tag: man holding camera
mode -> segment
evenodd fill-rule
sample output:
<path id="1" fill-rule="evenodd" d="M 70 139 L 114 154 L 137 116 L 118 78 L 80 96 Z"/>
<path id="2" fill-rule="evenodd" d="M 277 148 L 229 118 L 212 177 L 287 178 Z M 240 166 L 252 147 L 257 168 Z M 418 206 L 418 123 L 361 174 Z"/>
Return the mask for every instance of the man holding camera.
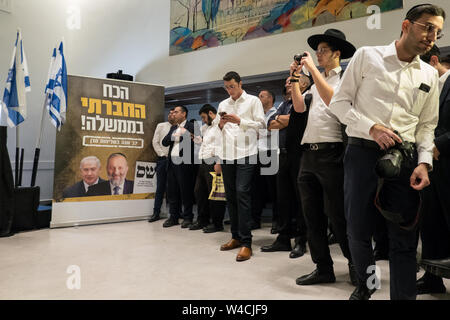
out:
<path id="1" fill-rule="evenodd" d="M 333 263 L 329 249 L 327 232 L 329 219 L 343 254 L 348 260 L 350 279 L 353 284 L 357 282 L 346 235 L 346 225 L 343 198 L 343 185 L 344 175 L 342 162 L 344 150 L 341 123 L 328 107 L 335 89 L 340 82 L 342 74 L 340 60 L 350 58 L 356 50 L 354 46 L 346 40 L 344 33 L 336 29 L 329 29 L 323 34 L 314 35 L 308 38 L 308 44 L 316 52 L 319 65 L 325 70 L 321 73 L 316 67 L 310 54 L 306 51 L 299 63 L 296 58 L 291 65 L 291 74 L 294 79 L 298 77 L 301 69 L 306 68 L 314 80 L 314 84 L 306 94 L 311 93 L 312 99 L 309 107 L 305 104 L 305 100 L 300 91 L 298 81 L 292 80 L 293 84 L 292 96 L 295 110 L 299 112 L 308 112 L 308 120 L 302 141 L 303 151 L 298 178 L 298 183 L 303 211 L 308 231 L 308 241 L 313 262 L 317 265 L 316 270 L 309 274 L 300 277 L 295 281 L 299 285 L 310 285 L 335 282 Z"/>
<path id="2" fill-rule="evenodd" d="M 390 287 L 391 299 L 416 299 L 416 233 L 415 226 L 419 204 L 419 191 L 429 185 L 428 171 L 432 169 L 434 131 L 438 118 L 439 96 L 437 71 L 421 60 L 419 56 L 429 51 L 441 34 L 445 17 L 444 10 L 428 3 L 411 8 L 402 24 L 401 38 L 386 46 L 360 48 L 354 55 L 330 104 L 331 111 L 347 126 L 348 144 L 344 160 L 345 181 L 344 188 L 348 238 L 351 252 L 358 276 L 359 284 L 351 296 L 350 300 L 368 300 L 379 286 L 380 280 L 377 272 L 371 244 L 377 212 L 374 202 L 374 198 L 380 210 L 387 219 L 389 237 Z M 414 165 L 409 167 L 408 151 L 412 144 Z M 386 179 L 386 173 L 398 173 Z M 385 178 L 383 184 L 378 184 L 379 178 Z"/>

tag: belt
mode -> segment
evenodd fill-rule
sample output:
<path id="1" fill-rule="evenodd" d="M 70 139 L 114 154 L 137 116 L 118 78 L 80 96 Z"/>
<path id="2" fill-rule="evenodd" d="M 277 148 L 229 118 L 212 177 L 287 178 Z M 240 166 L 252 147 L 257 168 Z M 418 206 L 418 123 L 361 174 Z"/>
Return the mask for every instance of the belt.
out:
<path id="1" fill-rule="evenodd" d="M 343 143 L 341 142 L 336 142 L 332 143 L 307 143 L 302 146 L 303 148 L 303 150 L 309 151 L 313 151 L 326 150 L 338 148 L 343 146 Z"/>
<path id="2" fill-rule="evenodd" d="M 158 156 L 158 160 L 166 160 L 167 158 L 167 156 L 162 157 Z"/>
<path id="3" fill-rule="evenodd" d="M 352 137 L 348 137 L 348 144 L 353 145 L 380 150 L 381 150 L 380 146 L 374 141 L 361 138 Z"/>

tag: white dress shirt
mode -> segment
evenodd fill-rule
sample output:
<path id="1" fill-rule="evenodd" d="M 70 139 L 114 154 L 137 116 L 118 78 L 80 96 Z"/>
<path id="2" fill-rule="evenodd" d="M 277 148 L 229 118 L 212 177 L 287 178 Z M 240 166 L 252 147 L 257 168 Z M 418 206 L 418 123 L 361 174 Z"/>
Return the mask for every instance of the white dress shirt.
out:
<path id="1" fill-rule="evenodd" d="M 118 191 L 118 195 L 123 195 L 124 189 L 125 179 L 124 182 L 120 185 L 118 187 L 119 187 Z M 116 186 L 114 185 L 110 182 L 108 183 L 110 183 L 111 191 L 111 195 L 115 195 L 114 193 L 114 189 Z"/>
<path id="2" fill-rule="evenodd" d="M 302 95 L 312 94 L 312 99 L 308 117 L 307 125 L 302 140 L 302 144 L 309 143 L 319 143 L 342 142 L 342 137 L 341 124 L 336 116 L 332 113 L 330 109 L 321 98 L 318 90 L 315 84 L 307 91 Z M 328 84 L 335 90 L 338 86 L 341 80 L 340 75 L 342 68 L 339 66 L 334 69 L 330 70 L 328 77 L 326 77 L 324 72 L 321 73 Z"/>
<path id="3" fill-rule="evenodd" d="M 398 57 L 395 42 L 387 46 L 365 47 L 358 49 L 350 62 L 332 99 L 330 106 L 331 111 L 347 126 L 347 136 L 373 140 L 369 133 L 371 127 L 377 123 L 399 132 L 405 141 L 416 143 L 420 163 L 426 163 L 432 166 L 434 131 L 438 121 L 439 99 L 439 82 L 437 70 L 423 61 L 417 56 L 409 63 L 400 61 Z M 429 88 L 428 92 L 419 88 Z"/>
<path id="4" fill-rule="evenodd" d="M 222 130 L 222 160 L 236 160 L 258 154 L 258 133 L 260 129 L 266 129 L 264 111 L 261 101 L 258 97 L 248 94 L 244 91 L 240 97 L 235 102 L 231 97 L 221 102 L 218 108 L 218 114 L 222 112 L 239 116 L 241 120 L 240 125 L 228 122 L 224 126 Z M 220 120 L 219 114 L 214 121 L 217 125 Z"/>
<path id="5" fill-rule="evenodd" d="M 187 121 L 187 119 L 180 124 L 176 130 L 172 133 L 172 137 L 174 137 L 174 144 L 171 152 L 171 156 L 172 158 L 181 156 L 180 155 L 180 138 L 182 135 L 182 133 L 181 132 L 185 125 Z"/>
<path id="6" fill-rule="evenodd" d="M 155 151 L 159 157 L 166 157 L 168 156 L 169 148 L 162 145 L 162 141 L 167 134 L 169 133 L 171 126 L 172 125 L 168 122 L 162 122 L 164 123 L 159 123 L 156 128 L 152 142 L 153 147 Z"/>
<path id="7" fill-rule="evenodd" d="M 267 151 L 271 149 L 269 145 L 271 137 L 271 131 L 267 130 L 261 130 L 258 142 L 258 147 L 259 151 Z M 276 113 L 277 109 L 274 105 L 272 108 L 268 110 L 265 114 L 265 122 L 267 128 L 269 126 L 268 121 L 272 115 Z M 273 148 L 276 149 L 278 148 Z"/>
<path id="8" fill-rule="evenodd" d="M 222 133 L 220 129 L 217 124 L 213 123 L 213 124 L 209 126 L 205 124 L 201 129 L 202 136 L 202 140 L 199 152 L 199 159 L 209 159 L 215 157 L 221 157 L 222 141 Z"/>

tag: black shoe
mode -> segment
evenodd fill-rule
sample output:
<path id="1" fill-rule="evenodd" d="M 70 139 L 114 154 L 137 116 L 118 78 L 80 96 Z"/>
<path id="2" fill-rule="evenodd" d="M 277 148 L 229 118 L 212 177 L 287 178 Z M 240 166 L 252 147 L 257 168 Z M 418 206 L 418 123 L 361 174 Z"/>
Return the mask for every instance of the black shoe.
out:
<path id="1" fill-rule="evenodd" d="M 197 222 L 194 223 L 189 226 L 189 230 L 200 230 L 204 228 L 203 224 L 202 224 L 197 221 Z"/>
<path id="2" fill-rule="evenodd" d="M 192 224 L 192 220 L 188 219 L 185 219 L 182 221 L 181 228 L 186 229 L 184 228 L 189 228 Z"/>
<path id="3" fill-rule="evenodd" d="M 358 279 L 355 267 L 353 267 L 355 266 L 351 263 L 348 264 L 350 280 L 353 286 L 357 287 L 359 282 Z"/>
<path id="4" fill-rule="evenodd" d="M 170 218 L 169 218 L 164 222 L 163 227 L 166 228 L 171 227 L 179 224 L 178 219 Z"/>
<path id="5" fill-rule="evenodd" d="M 224 227 L 223 226 L 219 227 L 217 227 L 214 225 L 210 225 L 208 226 L 204 228 L 203 227 L 203 232 L 206 233 L 212 233 L 219 232 L 224 230 Z"/>
<path id="6" fill-rule="evenodd" d="M 4 232 L 0 232 L 0 238 L 5 238 L 10 237 L 16 234 L 14 233 L 16 232 L 10 231 L 2 231 Z"/>
<path id="7" fill-rule="evenodd" d="M 333 235 L 335 234 L 330 232 L 328 235 L 328 244 L 330 245 L 338 243 L 338 242 L 335 235 Z"/>
<path id="8" fill-rule="evenodd" d="M 261 251 L 263 252 L 267 252 L 286 251 L 291 251 L 292 249 L 290 242 L 288 243 L 283 243 L 277 240 L 275 240 L 275 242 L 270 245 L 268 245 L 261 247 Z"/>
<path id="9" fill-rule="evenodd" d="M 251 230 L 261 229 L 261 223 L 259 222 L 260 223 L 254 222 L 252 222 L 251 226 Z"/>
<path id="10" fill-rule="evenodd" d="M 434 260 L 430 260 L 426 259 L 421 261 L 421 265 L 426 271 L 439 277 L 450 279 L 450 258 L 445 258 L 447 259 Z"/>
<path id="11" fill-rule="evenodd" d="M 373 289 L 368 289 L 366 285 L 358 285 L 357 287 L 351 295 L 349 299 L 350 300 L 369 300 L 371 296 L 376 290 L 375 288 Z"/>
<path id="12" fill-rule="evenodd" d="M 385 260 L 389 260 L 389 257 L 388 250 L 378 249 L 380 248 L 375 247 L 374 251 L 373 252 L 375 261 Z"/>
<path id="13" fill-rule="evenodd" d="M 437 294 L 446 293 L 446 288 L 443 283 L 442 278 L 437 277 L 433 275 L 426 273 L 425 273 L 423 277 L 416 281 L 417 293 L 418 295 L 427 294 Z"/>
<path id="14" fill-rule="evenodd" d="M 307 275 L 302 276 L 296 279 L 296 284 L 299 285 L 311 285 L 323 283 L 333 283 L 336 281 L 334 273 L 319 273 L 319 272 L 318 268 L 311 273 Z"/>
<path id="15" fill-rule="evenodd" d="M 290 252 L 289 257 L 292 259 L 298 258 L 303 256 L 306 252 L 306 243 L 299 243 L 297 241 L 292 251 Z"/>
<path id="16" fill-rule="evenodd" d="M 159 214 L 155 214 L 157 213 L 153 214 L 149 219 L 148 222 L 151 223 L 157 221 L 161 219 Z"/>

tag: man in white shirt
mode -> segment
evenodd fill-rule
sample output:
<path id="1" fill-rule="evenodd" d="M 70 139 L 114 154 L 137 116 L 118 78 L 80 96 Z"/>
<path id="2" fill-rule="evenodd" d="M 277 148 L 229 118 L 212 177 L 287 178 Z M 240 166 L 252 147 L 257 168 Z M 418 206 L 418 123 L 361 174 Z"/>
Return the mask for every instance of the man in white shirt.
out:
<path id="1" fill-rule="evenodd" d="M 203 233 L 213 233 L 223 230 L 223 222 L 226 206 L 226 201 L 216 201 L 208 199 L 211 192 L 213 178 L 210 172 L 214 172 L 219 176 L 222 172 L 220 162 L 220 150 L 222 146 L 222 134 L 218 126 L 214 121 L 217 115 L 217 111 L 211 104 L 206 104 L 200 109 L 199 113 L 204 124 L 202 128 L 202 137 L 198 137 L 200 140 L 200 148 L 198 156 L 201 162 L 198 170 L 194 192 L 198 210 L 197 221 L 188 229 L 193 230 L 198 230 L 203 229 Z"/>
<path id="2" fill-rule="evenodd" d="M 311 106 L 307 108 L 297 80 L 293 80 L 292 97 L 294 108 L 297 112 L 308 112 L 307 124 L 302 141 L 303 150 L 298 181 L 302 207 L 308 231 L 308 240 L 312 259 L 316 266 L 316 270 L 309 274 L 300 277 L 295 281 L 299 285 L 312 285 L 322 283 L 332 283 L 336 281 L 328 243 L 327 230 L 329 220 L 337 240 L 344 255 L 348 261 L 351 284 L 357 285 L 357 278 L 352 261 L 347 239 L 343 192 L 344 173 L 342 160 L 344 152 L 341 124 L 335 115 L 330 111 L 328 106 L 335 89 L 340 82 L 342 71 L 340 64 L 341 59 L 349 59 L 356 50 L 354 46 L 346 40 L 345 34 L 341 31 L 336 29 L 327 29 L 324 34 L 314 35 L 308 38 L 308 44 L 316 53 L 319 64 L 325 70 L 321 73 L 316 67 L 310 53 L 306 51 L 300 62 L 294 61 L 290 69 L 293 78 L 299 78 L 301 69 L 306 68 L 314 80 L 314 85 L 305 94 L 312 94 Z"/>
<path id="3" fill-rule="evenodd" d="M 173 112 L 174 123 L 169 132 L 162 141 L 162 146 L 169 147 L 168 158 L 168 183 L 169 209 L 170 217 L 164 222 L 163 227 L 168 228 L 179 224 L 179 217 L 183 218 L 181 228 L 188 228 L 192 225 L 193 219 L 193 205 L 194 199 L 193 192 L 195 180 L 194 179 L 194 145 L 193 141 L 194 129 L 194 123 L 187 121 L 188 111 L 185 106 L 176 106 Z"/>
<path id="4" fill-rule="evenodd" d="M 434 132 L 438 119 L 439 97 L 439 84 L 437 71 L 418 57 L 430 50 L 441 34 L 446 14 L 442 9 L 430 4 L 416 6 L 409 10 L 402 24 L 401 38 L 386 46 L 364 47 L 358 49 L 348 66 L 330 104 L 331 111 L 347 126 L 348 144 L 344 160 L 345 181 L 344 186 L 347 231 L 352 258 L 358 274 L 359 285 L 351 295 L 350 300 L 368 300 L 379 286 L 373 254 L 371 239 L 374 229 L 375 215 L 382 213 L 387 219 L 389 239 L 390 283 L 390 291 L 391 299 L 416 299 L 416 234 L 415 225 L 419 203 L 419 191 L 429 185 L 428 171 L 432 169 Z M 385 155 L 383 151 L 397 147 L 401 143 L 408 149 L 415 148 L 412 157 L 405 155 L 399 176 L 386 179 L 378 195 L 377 191 L 379 177 L 385 177 L 381 163 L 377 165 L 379 159 Z M 373 204 L 376 198 L 379 213 Z"/>
<path id="5" fill-rule="evenodd" d="M 251 185 L 257 161 L 258 149 L 257 139 L 259 130 L 265 128 L 264 110 L 258 97 L 248 94 L 243 90 L 240 76 L 235 72 L 229 72 L 223 77 L 225 90 L 231 96 L 220 103 L 218 110 L 219 116 L 216 121 L 220 120 L 219 127 L 222 131 L 222 143 L 221 158 L 223 162 L 222 168 L 228 208 L 230 216 L 232 239 L 227 243 L 221 246 L 222 251 L 241 247 L 236 259 L 238 261 L 244 261 L 250 259 L 252 252 L 251 246 L 252 242 L 251 225 L 252 220 L 251 213 Z"/>
<path id="6" fill-rule="evenodd" d="M 154 222 L 159 220 L 160 216 L 161 208 L 167 184 L 167 170 L 168 162 L 167 158 L 169 150 L 169 147 L 162 146 L 162 141 L 167 134 L 174 123 L 173 114 L 174 107 L 169 112 L 167 122 L 159 123 L 156 128 L 152 142 L 153 147 L 157 155 L 158 155 L 156 169 L 157 183 L 155 199 L 154 204 L 153 215 L 150 217 L 149 222 Z"/>
<path id="7" fill-rule="evenodd" d="M 266 203 L 270 201 L 273 205 L 272 210 L 272 215 L 273 227 L 276 227 L 277 206 L 276 205 L 276 173 L 269 174 L 260 168 L 277 167 L 275 162 L 276 162 L 278 150 L 278 144 L 271 144 L 272 139 L 277 137 L 272 138 L 271 132 L 267 130 L 261 130 L 258 142 L 258 162 L 253 181 L 252 192 L 252 230 L 259 229 L 261 226 L 261 216 Z M 274 106 L 275 98 L 275 94 L 267 89 L 262 89 L 258 96 L 264 108 L 265 120 L 266 126 L 268 126 L 268 121 L 277 110 L 278 109 Z"/>

